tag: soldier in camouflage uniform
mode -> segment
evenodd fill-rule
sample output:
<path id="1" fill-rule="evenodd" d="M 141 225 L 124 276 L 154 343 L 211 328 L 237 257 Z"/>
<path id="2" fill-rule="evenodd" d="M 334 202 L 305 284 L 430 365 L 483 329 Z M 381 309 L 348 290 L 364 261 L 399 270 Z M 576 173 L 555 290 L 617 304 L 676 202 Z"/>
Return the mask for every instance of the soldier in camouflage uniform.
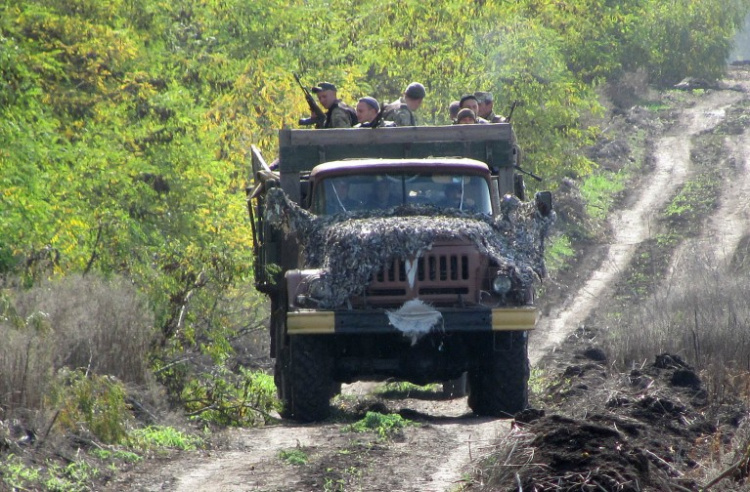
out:
<path id="1" fill-rule="evenodd" d="M 451 122 L 454 123 L 456 122 L 457 115 L 460 109 L 460 101 L 456 100 L 457 101 L 452 101 L 449 106 L 449 113 Z"/>
<path id="2" fill-rule="evenodd" d="M 334 84 L 327 82 L 320 82 L 317 86 L 312 88 L 311 91 L 316 94 L 320 103 L 326 110 L 326 119 L 323 128 L 349 128 L 357 124 L 356 112 L 350 107 L 337 98 L 337 89 Z"/>
<path id="3" fill-rule="evenodd" d="M 461 97 L 459 105 L 460 109 L 469 109 L 476 115 L 475 119 L 475 123 L 484 124 L 490 123 L 485 119 L 479 116 L 479 105 L 477 97 L 472 94 L 468 94 Z"/>
<path id="4" fill-rule="evenodd" d="M 478 101 L 479 109 L 478 115 L 491 123 L 501 123 L 506 121 L 506 118 L 500 115 L 496 115 L 493 111 L 493 96 L 491 92 L 475 92 L 474 95 Z"/>
<path id="5" fill-rule="evenodd" d="M 383 121 L 381 116 L 380 120 L 378 117 L 381 108 L 377 100 L 372 97 L 369 96 L 360 98 L 356 106 L 356 112 L 359 123 L 354 128 L 363 128 L 392 127 L 397 125 L 394 122 L 390 121 Z"/>
<path id="6" fill-rule="evenodd" d="M 413 81 L 406 89 L 400 99 L 387 105 L 383 114 L 383 120 L 388 121 L 392 121 L 398 126 L 417 126 L 417 121 L 414 113 L 421 105 L 423 100 L 426 95 L 426 91 L 423 85 Z"/>
<path id="7" fill-rule="evenodd" d="M 460 124 L 458 125 L 467 124 L 477 124 L 477 118 L 475 114 L 471 109 L 467 108 L 463 108 L 457 113 L 454 124 Z"/>

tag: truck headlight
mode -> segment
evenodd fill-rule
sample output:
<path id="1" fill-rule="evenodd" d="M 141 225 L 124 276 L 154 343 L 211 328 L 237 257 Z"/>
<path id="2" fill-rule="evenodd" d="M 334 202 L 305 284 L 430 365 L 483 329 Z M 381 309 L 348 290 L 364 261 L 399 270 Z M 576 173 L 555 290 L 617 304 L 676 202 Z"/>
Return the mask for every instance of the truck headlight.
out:
<path id="1" fill-rule="evenodd" d="M 309 308 L 318 306 L 321 302 L 330 298 L 332 294 L 330 283 L 330 279 L 326 278 L 326 273 L 320 269 L 310 269 L 300 270 L 294 269 L 285 273 L 287 287 L 287 291 L 290 301 L 290 307 L 305 307 Z"/>
<path id="2" fill-rule="evenodd" d="M 510 291 L 512 287 L 512 283 L 510 278 L 506 275 L 502 274 L 498 274 L 492 281 L 492 288 L 495 293 L 501 295 L 505 295 Z"/>
<path id="3" fill-rule="evenodd" d="M 307 284 L 307 293 L 310 298 L 319 301 L 328 297 L 331 295 L 330 287 L 323 277 L 317 276 L 312 278 L 308 279 Z"/>

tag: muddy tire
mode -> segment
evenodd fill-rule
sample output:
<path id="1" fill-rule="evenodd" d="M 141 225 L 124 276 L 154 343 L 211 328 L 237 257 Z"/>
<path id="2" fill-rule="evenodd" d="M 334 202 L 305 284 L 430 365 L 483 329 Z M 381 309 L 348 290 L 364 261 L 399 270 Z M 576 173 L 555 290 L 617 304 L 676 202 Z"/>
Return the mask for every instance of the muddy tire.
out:
<path id="1" fill-rule="evenodd" d="M 443 390 L 442 393 L 443 398 L 450 399 L 465 397 L 468 393 L 468 376 L 465 372 L 461 377 L 442 383 Z"/>
<path id="2" fill-rule="evenodd" d="M 319 336 L 291 336 L 288 349 L 282 351 L 276 365 L 277 374 L 275 378 L 278 392 L 283 405 L 281 417 L 307 422 L 325 420 L 330 414 L 330 399 L 332 395 L 332 389 L 336 387 L 332 377 L 333 363 L 325 339 Z"/>
<path id="3" fill-rule="evenodd" d="M 528 407 L 528 382 L 530 371 L 528 359 L 528 337 L 526 332 L 509 332 L 494 335 L 497 339 L 495 344 L 496 350 L 486 353 L 480 358 L 480 362 L 471 368 L 469 375 L 470 392 L 468 402 L 471 409 L 478 415 L 497 417 L 510 417 Z"/>

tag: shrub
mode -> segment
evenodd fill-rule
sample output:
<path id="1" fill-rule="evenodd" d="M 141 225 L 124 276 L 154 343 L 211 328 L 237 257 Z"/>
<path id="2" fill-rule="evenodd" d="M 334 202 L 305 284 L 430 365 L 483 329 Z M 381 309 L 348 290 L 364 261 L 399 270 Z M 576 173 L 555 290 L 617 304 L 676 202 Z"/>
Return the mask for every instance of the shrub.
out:
<path id="1" fill-rule="evenodd" d="M 115 379 L 107 376 L 90 375 L 81 370 L 71 371 L 63 368 L 59 375 L 52 394 L 51 402 L 52 406 L 59 409 L 58 417 L 55 423 L 66 430 L 76 432 L 89 432 L 99 440 L 110 445 L 126 442 L 128 421 L 132 418 L 125 402 L 125 391 L 123 385 Z"/>

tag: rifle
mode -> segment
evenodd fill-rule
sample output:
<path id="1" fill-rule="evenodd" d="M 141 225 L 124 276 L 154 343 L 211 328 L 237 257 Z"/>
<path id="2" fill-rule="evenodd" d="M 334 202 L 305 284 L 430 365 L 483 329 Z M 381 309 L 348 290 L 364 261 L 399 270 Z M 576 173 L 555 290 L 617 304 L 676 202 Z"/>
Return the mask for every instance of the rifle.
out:
<path id="1" fill-rule="evenodd" d="M 382 121 L 383 117 L 386 107 L 385 103 L 376 116 L 370 123 L 370 128 L 375 128 L 379 126 Z"/>
<path id="2" fill-rule="evenodd" d="M 512 104 L 508 115 L 505 120 L 505 122 L 510 122 L 511 118 L 516 107 L 519 103 L 519 101 L 515 100 Z"/>
<path id="3" fill-rule="evenodd" d="M 292 73 L 295 79 L 304 93 L 306 101 L 311 111 L 316 116 L 308 118 L 300 118 L 298 123 L 304 126 L 315 125 L 315 127 L 319 129 L 324 127 L 326 116 L 322 109 L 318 105 L 313 97 L 308 90 L 302 83 L 298 74 L 296 73 Z"/>

